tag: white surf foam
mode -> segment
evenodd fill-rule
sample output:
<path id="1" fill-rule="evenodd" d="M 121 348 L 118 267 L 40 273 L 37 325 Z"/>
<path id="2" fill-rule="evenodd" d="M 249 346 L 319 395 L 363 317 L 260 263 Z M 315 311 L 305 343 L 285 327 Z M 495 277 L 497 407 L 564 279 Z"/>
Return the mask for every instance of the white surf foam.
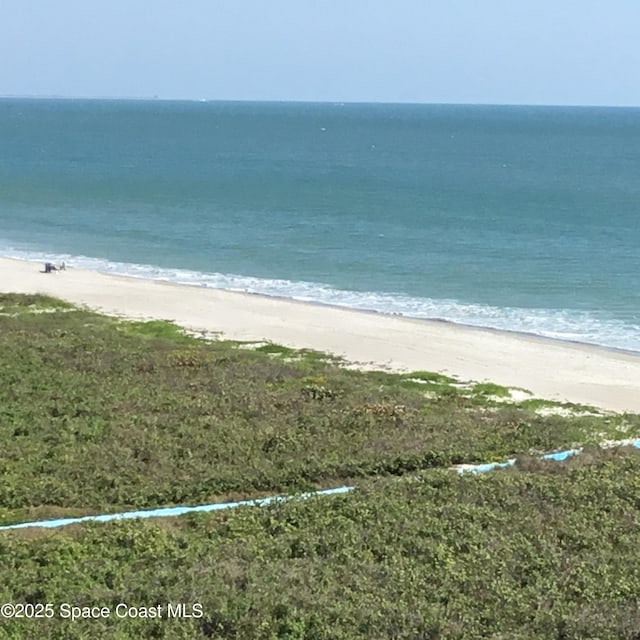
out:
<path id="1" fill-rule="evenodd" d="M 152 265 L 117 262 L 91 257 L 49 253 L 0 247 L 2 255 L 18 259 L 60 262 L 64 260 L 69 266 L 119 275 L 166 281 L 182 284 L 215 288 L 287 298 L 300 301 L 320 303 L 422 319 L 439 319 L 466 325 L 527 333 L 551 338 L 640 352 L 640 326 L 626 323 L 599 313 L 565 309 L 535 309 L 469 304 L 454 300 L 413 297 L 397 293 L 352 291 L 339 289 L 320 283 L 260 278 L 235 274 L 200 272 L 182 269 L 163 268 Z"/>

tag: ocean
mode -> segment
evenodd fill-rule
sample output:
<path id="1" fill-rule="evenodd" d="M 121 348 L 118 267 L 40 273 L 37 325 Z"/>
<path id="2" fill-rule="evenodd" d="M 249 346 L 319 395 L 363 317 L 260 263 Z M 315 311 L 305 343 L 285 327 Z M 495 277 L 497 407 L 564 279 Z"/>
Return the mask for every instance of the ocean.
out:
<path id="1" fill-rule="evenodd" d="M 72 267 L 235 290 L 528 333 L 640 352 L 640 109 L 629 108 L 204 102 L 0 99 L 0 256 L 65 262 Z"/>

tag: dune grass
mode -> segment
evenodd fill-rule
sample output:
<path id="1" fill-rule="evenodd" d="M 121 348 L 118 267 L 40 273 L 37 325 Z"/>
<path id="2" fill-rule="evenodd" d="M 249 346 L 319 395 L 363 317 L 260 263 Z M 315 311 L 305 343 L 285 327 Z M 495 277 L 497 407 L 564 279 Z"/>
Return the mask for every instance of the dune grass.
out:
<path id="1" fill-rule="evenodd" d="M 0 295 L 0 523 L 263 496 L 348 483 L 357 486 L 353 494 L 149 522 L 134 521 L 74 526 L 58 531 L 23 530 L 0 532 L 0 601 L 114 607 L 120 602 L 147 607 L 177 602 L 202 604 L 202 617 L 178 620 L 111 617 L 98 621 L 0 619 L 0 638 L 88 638 L 361 639 L 637 638 L 640 571 L 637 566 L 640 458 L 636 450 L 591 448 L 562 464 L 535 460 L 536 453 L 640 435 L 638 415 L 538 415 L 549 403 L 532 400 L 510 403 L 500 387 L 476 385 L 428 371 L 399 374 L 348 369 L 332 356 L 270 344 L 256 345 L 194 338 L 168 322 L 123 322 L 45 297 Z M 479 476 L 460 476 L 446 469 L 449 465 L 497 460 L 517 456 L 516 468 Z"/>
<path id="2" fill-rule="evenodd" d="M 275 345 L 249 350 L 227 341 L 205 341 L 187 335 L 169 322 L 125 322 L 36 297 L 2 296 L 0 306 L 20 314 L 0 316 L 0 435 L 5 443 L 0 462 L 0 522 L 13 523 L 35 508 L 98 512 L 210 501 L 222 496 L 250 497 L 259 493 L 279 493 L 331 486 L 373 476 L 398 475 L 439 466 L 497 460 L 516 454 L 568 447 L 600 436 L 616 437 L 616 419 L 543 417 L 517 407 L 492 407 L 479 392 L 466 397 L 444 376 L 429 373 L 397 374 L 348 370 L 314 352 L 298 352 Z M 65 313 L 21 313 L 32 306 L 65 309 Z M 627 435 L 640 432 L 640 421 L 634 417 L 627 426 Z"/>
<path id="3" fill-rule="evenodd" d="M 640 571 L 637 565 L 640 461 L 637 450 L 593 453 L 560 463 L 525 460 L 514 469 L 481 476 L 461 476 L 439 469 L 401 478 L 370 479 L 352 494 L 152 522 L 136 521 L 70 527 L 60 532 L 0 532 L 0 600 L 19 602 L 80 602 L 83 606 L 115 606 L 121 601 L 137 607 L 162 606 L 165 619 L 128 618 L 91 621 L 0 619 L 0 637 L 24 637 L 82 639 L 87 637 L 352 640 L 529 638 L 570 640 L 638 638 Z M 166 619 L 167 602 L 202 605 L 202 617 L 179 620 Z"/>

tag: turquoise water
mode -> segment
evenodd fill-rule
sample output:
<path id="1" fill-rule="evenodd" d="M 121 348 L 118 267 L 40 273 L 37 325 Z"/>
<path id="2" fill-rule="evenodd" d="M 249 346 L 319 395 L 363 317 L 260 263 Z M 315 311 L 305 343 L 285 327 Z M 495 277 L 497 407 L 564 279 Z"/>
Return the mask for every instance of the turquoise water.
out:
<path id="1" fill-rule="evenodd" d="M 476 106 L 17 100 L 0 100 L 0 255 L 66 261 L 73 266 L 241 290 L 511 330 L 640 351 L 640 109 Z"/>

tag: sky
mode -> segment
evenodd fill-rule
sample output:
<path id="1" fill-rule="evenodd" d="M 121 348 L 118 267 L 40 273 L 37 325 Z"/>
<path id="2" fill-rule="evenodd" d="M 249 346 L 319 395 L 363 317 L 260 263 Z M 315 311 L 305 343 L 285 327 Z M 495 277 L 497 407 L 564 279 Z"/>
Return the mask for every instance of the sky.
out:
<path id="1" fill-rule="evenodd" d="M 0 0 L 0 96 L 38 96 L 237 100 L 595 105 L 640 106 L 639 0 L 100 0 Z"/>

